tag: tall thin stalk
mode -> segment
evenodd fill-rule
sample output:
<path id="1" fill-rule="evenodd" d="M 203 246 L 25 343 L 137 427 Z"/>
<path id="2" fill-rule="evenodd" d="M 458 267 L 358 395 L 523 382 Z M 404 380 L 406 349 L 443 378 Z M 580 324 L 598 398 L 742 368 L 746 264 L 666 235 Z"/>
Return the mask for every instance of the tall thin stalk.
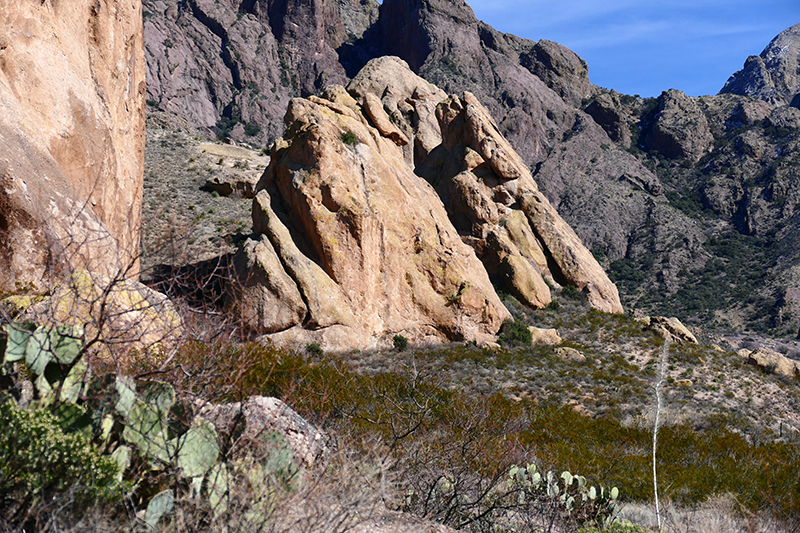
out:
<path id="1" fill-rule="evenodd" d="M 661 352 L 657 380 L 655 385 L 656 403 L 656 410 L 653 434 L 652 457 L 653 482 L 656 513 L 659 532 L 662 528 L 662 524 L 660 512 L 659 501 L 657 477 L 656 455 L 657 449 L 657 440 L 660 417 L 660 413 L 662 409 L 662 400 L 661 387 L 668 358 L 668 354 L 670 343 L 669 339 L 665 339 Z"/>

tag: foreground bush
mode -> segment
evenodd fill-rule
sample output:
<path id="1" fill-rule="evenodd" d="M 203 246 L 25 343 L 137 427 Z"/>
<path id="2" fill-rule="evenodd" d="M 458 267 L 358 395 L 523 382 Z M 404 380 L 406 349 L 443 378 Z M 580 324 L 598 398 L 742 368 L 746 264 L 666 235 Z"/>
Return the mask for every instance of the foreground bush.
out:
<path id="1" fill-rule="evenodd" d="M 501 365 L 532 350 L 490 350 L 462 346 L 408 354 L 415 364 L 367 372 L 353 372 L 346 359 L 310 352 L 302 355 L 270 346 L 196 343 L 185 345 L 176 356 L 172 371 L 159 375 L 176 390 L 218 402 L 238 401 L 255 394 L 280 397 L 308 419 L 332 432 L 348 456 L 340 472 L 359 468 L 372 496 L 363 498 L 463 529 L 490 532 L 501 526 L 510 531 L 573 531 L 582 526 L 608 525 L 609 512 L 601 516 L 575 512 L 557 497 L 525 497 L 525 488 L 508 483 L 514 465 L 538 464 L 542 472 L 567 470 L 584 475 L 589 485 L 619 486 L 621 501 L 648 501 L 652 496 L 649 428 L 621 424 L 612 410 L 602 417 L 586 417 L 571 407 L 559 405 L 558 398 L 514 399 L 502 394 L 467 393 L 444 382 L 440 374 L 423 371 L 426 358 L 457 359 L 467 361 L 491 360 Z M 77 395 L 79 405 L 114 415 L 113 442 L 135 446 L 135 452 L 123 478 L 134 485 L 127 491 L 127 513 L 146 510 L 155 499 L 171 509 L 159 524 L 193 524 L 189 529 L 204 529 L 215 523 L 241 524 L 252 531 L 275 529 L 276 512 L 301 506 L 301 499 L 313 491 L 319 499 L 336 486 L 314 474 L 299 472 L 284 476 L 285 469 L 269 470 L 266 484 L 254 485 L 250 473 L 269 468 L 271 453 L 252 464 L 232 461 L 226 438 L 218 435 L 219 459 L 197 476 L 184 476 L 171 456 L 160 458 L 160 454 L 195 425 L 190 417 L 177 416 L 174 400 L 152 423 L 165 438 L 154 447 L 136 444 L 137 431 L 123 431 L 131 416 L 119 412 L 120 395 L 112 376 L 104 390 L 117 391 L 109 397 L 85 391 Z M 748 512 L 767 511 L 784 518 L 800 514 L 800 489 L 795 476 L 800 467 L 800 450 L 791 442 L 752 443 L 732 429 L 731 421 L 721 419 L 710 422 L 711 431 L 699 431 L 688 425 L 667 426 L 661 429 L 658 465 L 664 498 L 690 506 L 715 494 L 731 492 Z M 171 397 L 164 384 L 134 382 L 131 407 L 141 402 L 165 405 Z M 45 367 L 69 376 L 73 370 L 52 359 Z M 40 398 L 48 387 L 36 380 Z M 58 402 L 45 404 L 52 413 Z"/>
<path id="2" fill-rule="evenodd" d="M 0 398 L 0 495 L 0 520 L 17 516 L 23 524 L 29 514 L 56 495 L 74 487 L 79 488 L 75 497 L 80 504 L 89 505 L 94 501 L 107 501 L 119 499 L 123 488 L 118 480 L 121 476 L 116 462 L 100 453 L 83 433 L 67 433 L 62 429 L 60 420 L 47 410 L 41 408 L 21 409 L 11 397 Z"/>

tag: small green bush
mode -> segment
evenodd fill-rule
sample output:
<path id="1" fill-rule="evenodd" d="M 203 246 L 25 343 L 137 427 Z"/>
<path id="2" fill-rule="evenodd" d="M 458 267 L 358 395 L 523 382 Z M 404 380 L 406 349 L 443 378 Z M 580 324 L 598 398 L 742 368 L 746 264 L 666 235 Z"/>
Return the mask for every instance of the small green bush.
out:
<path id="1" fill-rule="evenodd" d="M 402 335 L 398 334 L 393 337 L 393 344 L 395 348 L 401 351 L 406 349 L 408 345 L 408 339 Z"/>
<path id="2" fill-rule="evenodd" d="M 356 135 L 351 131 L 347 130 L 340 135 L 340 139 L 344 144 L 349 145 L 354 145 L 358 144 L 358 139 Z"/>
<path id="3" fill-rule="evenodd" d="M 581 292 L 574 286 L 570 285 L 565 285 L 562 289 L 561 293 L 566 297 L 573 300 L 580 300 L 582 296 Z"/>
<path id="4" fill-rule="evenodd" d="M 102 456 L 83 433 L 65 433 L 60 426 L 58 418 L 44 408 L 22 409 L 13 400 L 7 399 L 0 404 L 0 470 L 0 508 L 10 509 L 43 500 L 54 494 L 76 486 L 81 488 L 81 498 L 109 501 L 121 494 L 121 486 L 117 481 L 118 472 L 116 464 L 111 458 Z"/>
<path id="5" fill-rule="evenodd" d="M 500 329 L 500 334 L 498 338 L 499 343 L 504 346 L 530 346 L 532 343 L 532 335 L 525 322 L 520 319 L 506 319 L 503 323 Z"/>
<path id="6" fill-rule="evenodd" d="M 257 135 L 261 132 L 261 128 L 256 122 L 250 122 L 245 125 L 244 131 L 245 129 L 245 134 L 252 137 Z"/>
<path id="7" fill-rule="evenodd" d="M 309 343 L 306 347 L 306 351 L 310 354 L 317 356 L 321 356 L 325 353 L 321 347 L 318 343 Z"/>

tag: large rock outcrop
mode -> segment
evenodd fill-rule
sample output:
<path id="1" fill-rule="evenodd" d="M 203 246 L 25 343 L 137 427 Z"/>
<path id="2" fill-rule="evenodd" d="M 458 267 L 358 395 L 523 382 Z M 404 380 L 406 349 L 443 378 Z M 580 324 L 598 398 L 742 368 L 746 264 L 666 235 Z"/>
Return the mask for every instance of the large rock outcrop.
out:
<path id="1" fill-rule="evenodd" d="M 243 249 L 241 276 L 257 271 L 264 283 L 245 282 L 252 294 L 258 291 L 260 299 L 243 298 L 243 316 L 254 330 L 273 331 L 269 338 L 281 342 L 298 343 L 319 342 L 328 349 L 346 349 L 389 344 L 392 336 L 399 333 L 413 341 L 490 340 L 509 314 L 496 295 L 485 270 L 471 248 L 462 242 L 434 189 L 411 170 L 404 157 L 399 138 L 377 127 L 382 121 L 365 117 L 353 99 L 340 88 L 330 88 L 325 98 L 293 99 L 286 114 L 287 134 L 273 146 L 271 163 L 263 175 L 253 207 L 254 239 Z M 264 310 L 273 313 L 275 308 L 259 302 L 277 302 L 282 310 L 274 319 L 264 320 Z M 385 112 L 380 104 L 372 113 Z"/>
<path id="2" fill-rule="evenodd" d="M 441 126 L 443 142 L 419 171 L 435 184 L 458 230 L 477 250 L 490 272 L 502 278 L 508 290 L 532 307 L 545 307 L 552 300 L 545 278 L 553 284 L 572 285 L 584 290 L 591 305 L 603 311 L 618 313 L 623 311 L 616 288 L 592 255 L 539 189 L 523 161 L 501 134 L 488 112 L 471 93 L 465 92 L 461 98 L 452 96 L 437 107 L 437 117 Z"/>
<path id="3" fill-rule="evenodd" d="M 386 344 L 393 335 L 402 334 L 413 341 L 490 340 L 508 314 L 496 296 L 488 275 L 495 275 L 524 303 L 542 308 L 551 302 L 550 286 L 570 284 L 584 290 L 591 305 L 606 312 L 623 312 L 616 289 L 590 253 L 540 192 L 524 162 L 499 132 L 488 112 L 471 93 L 447 98 L 441 90 L 414 74 L 402 59 L 386 57 L 373 60 L 349 84 L 350 94 L 341 87 L 329 87 L 323 96 L 292 100 L 286 116 L 287 134 L 273 145 L 271 163 L 261 179 L 253 206 L 253 234 L 234 260 L 243 287 L 240 293 L 242 318 L 252 331 L 267 333 L 271 340 L 301 344 L 318 341 L 328 348 L 338 349 Z"/>
<path id="4" fill-rule="evenodd" d="M 415 73 L 449 93 L 471 92 L 488 109 L 502 133 L 528 166 L 541 192 L 616 280 L 627 306 L 662 312 L 665 306 L 688 323 L 713 321 L 722 326 L 767 328 L 796 336 L 799 325 L 796 218 L 798 200 L 795 174 L 797 147 L 797 26 L 782 33 L 727 84 L 723 94 L 689 99 L 676 94 L 658 99 L 619 94 L 590 84 L 587 64 L 566 48 L 543 39 L 537 42 L 502 33 L 477 20 L 469 6 L 461 0 L 385 0 L 380 4 L 346 0 L 317 10 L 302 0 L 280 2 L 194 1 L 209 7 L 199 11 L 178 0 L 148 0 L 147 26 L 163 28 L 148 51 L 148 63 L 159 63 L 159 85 L 152 83 L 151 101 L 190 117 L 195 102 L 203 101 L 210 118 L 202 126 L 214 125 L 236 139 L 259 144 L 283 133 L 279 120 L 291 96 L 304 96 L 333 81 L 344 83 L 370 60 L 391 53 L 406 61 Z M 376 93 L 393 125 L 410 142 L 403 147 L 406 161 L 421 164 L 430 149 L 417 150 L 421 136 L 414 132 L 413 114 L 398 99 L 397 114 L 383 94 Z M 286 47 L 272 13 L 293 13 L 293 21 L 316 39 L 309 47 Z M 177 50 L 184 41 L 212 67 L 190 65 Z M 744 271 L 758 271 L 758 276 L 732 283 L 717 283 L 720 264 L 726 268 L 728 278 Z M 303 70 L 282 68 L 289 60 L 317 66 Z M 745 252 L 719 243 L 730 239 L 747 244 Z M 328 62 L 332 55 L 317 46 L 320 42 L 336 51 L 339 65 Z M 218 37 L 212 18 L 231 30 Z M 260 43 L 271 39 L 278 43 L 275 55 Z M 258 22 L 258 34 L 235 30 Z M 289 49 L 309 58 L 288 58 L 280 54 Z M 234 72 L 240 72 L 242 83 L 236 86 Z M 738 268 L 741 257 L 753 264 Z M 260 63 L 252 58 L 273 58 Z"/>
<path id="5" fill-rule="evenodd" d="M 662 92 L 658 99 L 658 106 L 653 122 L 648 128 L 642 144 L 648 149 L 655 150 L 669 158 L 698 160 L 708 152 L 708 148 L 714 140 L 704 113 L 695 101 L 682 92 L 674 89 Z"/>
<path id="6" fill-rule="evenodd" d="M 790 104 L 795 107 L 800 107 L 800 23 L 785 30 L 773 39 L 760 55 L 748 57 L 743 68 L 732 75 L 719 93 L 729 93 L 753 97 L 777 105 L 785 105 Z"/>
<path id="7" fill-rule="evenodd" d="M 115 276 L 122 272 L 135 274 L 139 249 L 139 234 L 143 176 L 145 71 L 140 3 L 109 0 L 77 0 L 73 2 L 0 2 L 0 145 L 4 146 L 0 158 L 0 291 L 13 291 L 22 286 L 47 284 L 46 274 L 54 268 L 80 268 Z"/>

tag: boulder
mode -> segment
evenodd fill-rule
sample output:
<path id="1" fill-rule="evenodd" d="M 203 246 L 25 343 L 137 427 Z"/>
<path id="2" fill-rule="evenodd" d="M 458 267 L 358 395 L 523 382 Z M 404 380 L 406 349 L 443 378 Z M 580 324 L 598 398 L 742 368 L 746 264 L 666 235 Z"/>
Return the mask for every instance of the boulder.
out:
<path id="1" fill-rule="evenodd" d="M 324 463 L 331 453 L 328 445 L 330 437 L 308 422 L 282 401 L 274 397 L 252 396 L 245 401 L 225 404 L 215 404 L 198 399 L 195 408 L 195 415 L 210 421 L 224 438 L 231 439 L 230 445 L 232 450 L 257 449 L 258 442 L 268 443 L 269 433 L 276 432 L 285 437 L 294 456 L 299 462 L 308 467 L 313 467 Z"/>
<path id="2" fill-rule="evenodd" d="M 645 325 L 645 329 L 649 329 L 658 333 L 663 337 L 674 342 L 683 343 L 699 344 L 694 334 L 675 317 L 671 317 L 655 316 L 642 319 L 642 321 Z"/>
<path id="3" fill-rule="evenodd" d="M 296 283 L 285 271 L 278 256 L 268 238 L 262 235 L 258 240 L 248 239 L 240 248 L 234 259 L 234 271 L 239 282 L 235 292 L 237 299 L 235 306 L 245 327 L 253 331 L 264 332 L 281 331 L 302 323 L 308 311 Z"/>
<path id="4" fill-rule="evenodd" d="M 568 347 L 557 347 L 556 350 L 556 354 L 561 358 L 565 360 L 578 363 L 582 363 L 586 361 L 586 356 L 580 351 L 576 349 Z"/>
<path id="5" fill-rule="evenodd" d="M 104 0 L 77 0 L 73 2 L 5 2 L 0 9 L 0 144 L 4 147 L 0 159 L 0 291 L 15 291 L 17 282 L 43 289 L 52 266 L 69 272 L 81 268 L 114 277 L 122 272 L 135 277 L 137 272 L 143 170 L 145 111 L 145 75 L 141 4 L 137 2 L 121 3 Z"/>
<path id="6" fill-rule="evenodd" d="M 61 281 L 51 288 L 49 296 L 27 300 L 15 297 L 6 300 L 6 304 L 13 304 L 19 313 L 17 319 L 51 327 L 64 325 L 76 327 L 83 331 L 89 352 L 96 360 L 105 362 L 124 370 L 128 362 L 124 356 L 132 350 L 141 350 L 150 364 L 157 364 L 164 353 L 178 344 L 184 335 L 182 320 L 172 302 L 165 296 L 130 278 L 112 279 L 99 274 L 86 271 L 76 271 L 67 279 Z"/>
<path id="7" fill-rule="evenodd" d="M 269 320 L 259 322 L 264 332 L 278 330 L 266 338 L 293 344 L 320 343 L 326 349 L 358 348 L 389 345 L 394 334 L 402 334 L 413 342 L 436 340 L 490 340 L 509 314 L 496 295 L 487 274 L 473 250 L 461 241 L 433 187 L 414 174 L 405 162 L 401 147 L 340 98 L 339 103 L 319 97 L 292 100 L 286 115 L 287 133 L 274 144 L 270 165 L 261 177 L 253 207 L 253 228 L 257 238 L 268 241 L 280 261 L 271 264 L 293 280 L 308 311 L 302 323 L 284 329 L 265 325 Z"/>
<path id="8" fill-rule="evenodd" d="M 557 330 L 551 328 L 547 329 L 530 326 L 528 328 L 531 333 L 532 339 L 532 344 L 553 345 L 558 345 L 562 343 L 562 340 Z"/>
<path id="9" fill-rule="evenodd" d="M 744 354 L 748 359 L 748 364 L 754 365 L 767 372 L 774 373 L 787 377 L 796 378 L 800 378 L 800 362 L 788 358 L 778 352 L 765 347 L 762 347 L 752 351 L 748 351 Z"/>
<path id="10" fill-rule="evenodd" d="M 221 196 L 230 196 L 235 194 L 244 198 L 253 198 L 255 195 L 255 188 L 258 178 L 240 174 L 218 174 L 213 176 L 205 182 L 203 189 L 211 192 L 215 192 Z"/>

